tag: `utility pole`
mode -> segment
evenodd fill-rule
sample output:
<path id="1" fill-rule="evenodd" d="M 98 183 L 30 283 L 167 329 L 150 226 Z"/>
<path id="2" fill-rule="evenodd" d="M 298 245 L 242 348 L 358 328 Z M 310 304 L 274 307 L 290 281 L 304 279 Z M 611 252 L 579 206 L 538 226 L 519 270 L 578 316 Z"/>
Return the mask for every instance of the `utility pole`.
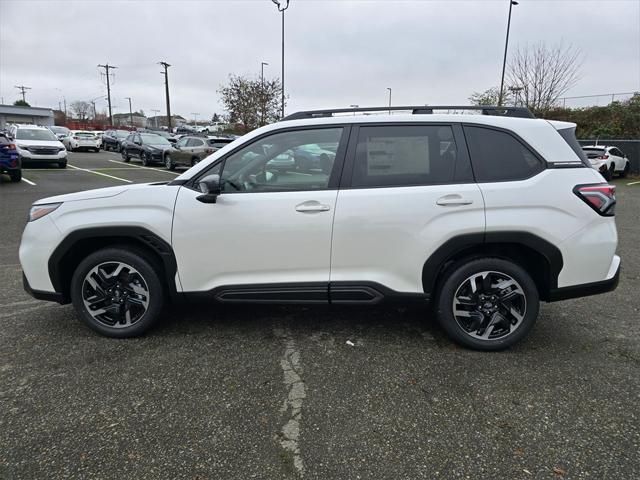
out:
<path id="1" fill-rule="evenodd" d="M 156 130 L 158 127 L 158 113 L 161 111 L 157 109 L 151 109 L 151 111 L 155 113 L 154 118 L 154 122 Z"/>
<path id="2" fill-rule="evenodd" d="M 282 57 L 281 64 L 282 71 L 281 72 L 281 106 L 282 110 L 281 114 L 284 118 L 285 108 L 285 42 L 285 11 L 289 6 L 289 0 L 272 0 L 273 3 L 277 5 L 278 9 L 281 13 L 282 17 L 282 38 L 281 53 Z"/>
<path id="3" fill-rule="evenodd" d="M 31 88 L 32 87 L 27 87 L 23 85 L 19 85 L 21 86 L 13 86 L 16 88 L 20 90 L 21 92 L 23 102 L 27 103 L 26 102 L 26 99 L 25 94 L 26 90 L 30 90 Z"/>
<path id="4" fill-rule="evenodd" d="M 164 68 L 164 72 L 160 72 L 165 76 L 165 89 L 166 101 L 167 121 L 168 131 L 171 132 L 172 128 L 171 114 L 170 109 L 169 84 L 168 77 L 168 69 L 171 65 L 163 61 L 158 63 Z"/>
<path id="5" fill-rule="evenodd" d="M 192 115 L 194 115 L 194 126 L 198 125 L 197 124 L 197 118 L 199 115 L 199 113 L 197 112 L 191 112 Z"/>
<path id="6" fill-rule="evenodd" d="M 109 110 L 109 119 L 110 125 L 113 125 L 112 110 L 110 90 L 110 79 L 109 70 L 117 68 L 117 67 L 110 65 L 108 63 L 104 65 L 98 65 L 98 68 L 104 68 L 106 77 L 107 89 L 108 108 Z"/>
<path id="7" fill-rule="evenodd" d="M 391 103 L 392 89 L 389 87 L 387 87 L 387 89 L 389 92 L 389 110 L 389 114 L 391 114 Z"/>
<path id="8" fill-rule="evenodd" d="M 130 123 L 132 127 L 134 126 L 133 119 L 132 110 L 131 97 L 124 97 L 129 101 L 130 119 Z"/>

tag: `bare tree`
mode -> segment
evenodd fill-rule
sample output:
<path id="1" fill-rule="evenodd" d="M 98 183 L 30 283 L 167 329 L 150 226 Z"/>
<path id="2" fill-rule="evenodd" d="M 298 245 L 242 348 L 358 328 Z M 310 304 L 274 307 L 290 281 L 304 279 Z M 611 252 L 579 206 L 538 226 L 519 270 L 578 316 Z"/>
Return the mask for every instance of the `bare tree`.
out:
<path id="1" fill-rule="evenodd" d="M 242 122 L 245 131 L 249 131 L 262 125 L 273 122 L 279 119 L 282 106 L 280 96 L 281 84 L 279 79 L 267 80 L 253 79 L 240 75 L 230 75 L 228 84 L 220 87 L 219 92 L 222 98 L 222 102 L 227 112 L 227 120 L 231 123 Z"/>
<path id="2" fill-rule="evenodd" d="M 84 101 L 76 101 L 70 104 L 71 109 L 79 120 L 84 122 L 88 117 L 89 112 L 93 109 L 91 103 Z"/>
<path id="3" fill-rule="evenodd" d="M 498 105 L 500 93 L 500 89 L 496 86 L 481 92 L 475 92 L 468 98 L 472 105 L 483 106 L 487 106 Z M 510 92 L 507 88 L 503 94 L 502 105 L 508 105 L 512 100 Z"/>
<path id="4" fill-rule="evenodd" d="M 518 47 L 512 55 L 508 64 L 508 75 L 509 83 L 515 87 L 521 87 L 520 97 L 527 108 L 536 111 L 543 111 L 552 108 L 559 97 L 576 84 L 580 78 L 580 69 L 584 57 L 581 50 L 570 45 L 565 47 L 561 44 L 555 47 L 548 47 L 541 42 L 535 45 L 526 45 L 522 47 Z"/>

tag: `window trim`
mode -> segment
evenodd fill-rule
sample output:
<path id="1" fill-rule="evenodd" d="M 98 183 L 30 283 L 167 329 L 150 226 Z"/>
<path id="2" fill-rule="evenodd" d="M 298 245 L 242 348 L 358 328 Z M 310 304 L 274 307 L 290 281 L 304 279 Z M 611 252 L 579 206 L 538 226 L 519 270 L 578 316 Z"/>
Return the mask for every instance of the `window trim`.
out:
<path id="1" fill-rule="evenodd" d="M 300 131 L 342 128 L 342 134 L 340 138 L 332 170 L 327 187 L 320 189 L 298 190 L 277 190 L 246 192 L 242 191 L 238 192 L 223 192 L 223 195 L 234 194 L 265 193 L 301 192 L 305 191 L 312 192 L 319 191 L 338 190 L 340 181 L 343 172 L 345 156 L 352 129 L 350 124 L 337 123 L 337 124 L 310 125 L 294 127 L 290 127 L 273 130 L 267 132 L 239 145 L 222 157 L 218 159 L 197 175 L 185 183 L 184 186 L 193 190 L 199 191 L 197 187 L 198 181 L 208 175 L 210 171 L 218 165 L 225 162 L 228 157 L 249 146 L 270 136 L 278 134 Z M 222 173 L 224 166 L 223 164 L 220 171 Z"/>
<path id="2" fill-rule="evenodd" d="M 340 190 L 354 190 L 388 188 L 400 188 L 423 187 L 443 185 L 459 185 L 476 183 L 473 169 L 473 165 L 470 159 L 466 145 L 466 140 L 463 134 L 461 124 L 457 122 L 370 122 L 354 124 L 346 155 L 345 163 L 343 167 L 344 172 L 340 184 Z M 399 185 L 355 186 L 352 184 L 359 133 L 361 127 L 392 127 L 394 126 L 406 127 L 413 126 L 421 127 L 430 126 L 444 126 L 451 127 L 456 145 L 457 151 L 460 156 L 456 161 L 462 161 L 466 162 L 470 169 L 472 175 L 467 179 L 456 179 L 454 174 L 454 180 L 443 182 L 422 183 Z"/>
<path id="3" fill-rule="evenodd" d="M 466 148 L 469 156 L 474 174 L 475 183 L 479 184 L 511 182 L 528 180 L 540 174 L 551 167 L 549 164 L 540 153 L 521 137 L 516 133 L 511 130 L 499 127 L 466 122 L 462 122 L 461 125 L 465 139 Z M 507 179 L 502 180 L 480 181 L 477 177 L 475 165 L 473 158 L 470 151 L 465 128 L 468 127 L 473 127 L 498 131 L 509 135 L 530 151 L 539 162 L 542 168 L 538 171 L 526 177 Z"/>

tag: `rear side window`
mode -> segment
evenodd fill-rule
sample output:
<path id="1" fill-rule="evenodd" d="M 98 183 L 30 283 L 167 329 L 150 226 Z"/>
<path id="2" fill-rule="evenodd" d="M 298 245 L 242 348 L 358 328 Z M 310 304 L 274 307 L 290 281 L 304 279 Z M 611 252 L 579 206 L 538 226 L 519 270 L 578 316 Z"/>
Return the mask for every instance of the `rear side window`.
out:
<path id="1" fill-rule="evenodd" d="M 358 188 L 397 186 L 410 186 L 449 183 L 454 181 L 459 154 L 451 126 L 382 126 L 360 127 L 358 135 L 352 180 L 352 186 Z"/>
<path id="2" fill-rule="evenodd" d="M 487 128 L 472 126 L 465 126 L 464 130 L 477 182 L 494 182 L 520 180 L 528 178 L 540 172 L 543 168 L 543 164 L 530 149 L 513 136 L 505 132 Z"/>
<path id="3" fill-rule="evenodd" d="M 203 140 L 192 138 L 190 139 L 189 139 L 187 143 L 187 147 L 200 147 L 204 144 Z"/>
<path id="4" fill-rule="evenodd" d="M 586 166 L 590 167 L 586 156 L 582 148 L 576 139 L 575 134 L 575 128 L 566 128 L 558 130 L 558 132 L 560 135 L 566 142 L 576 154 L 578 157 Z"/>

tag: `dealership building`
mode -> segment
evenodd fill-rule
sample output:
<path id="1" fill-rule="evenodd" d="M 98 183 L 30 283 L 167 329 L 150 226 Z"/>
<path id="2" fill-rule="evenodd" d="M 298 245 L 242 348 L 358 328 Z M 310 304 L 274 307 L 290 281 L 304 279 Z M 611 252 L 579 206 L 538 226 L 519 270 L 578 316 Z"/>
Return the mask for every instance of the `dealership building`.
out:
<path id="1" fill-rule="evenodd" d="M 30 107 L 7 105 L 0 105 L 0 128 L 4 128 L 10 124 L 14 123 L 39 125 L 46 126 L 54 126 L 54 115 L 53 110 L 48 108 Z"/>

